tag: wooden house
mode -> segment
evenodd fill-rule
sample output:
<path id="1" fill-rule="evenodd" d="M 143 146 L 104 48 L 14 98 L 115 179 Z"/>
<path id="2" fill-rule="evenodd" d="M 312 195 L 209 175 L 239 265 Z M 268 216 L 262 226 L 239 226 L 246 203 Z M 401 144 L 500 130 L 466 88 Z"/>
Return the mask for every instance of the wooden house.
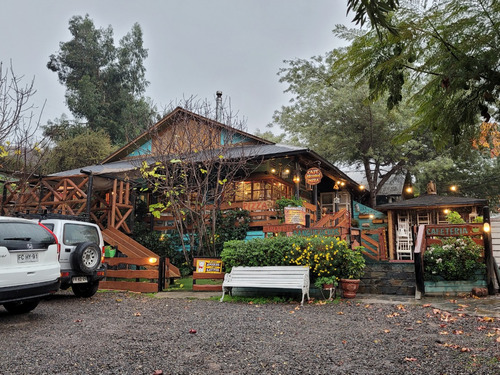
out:
<path id="1" fill-rule="evenodd" d="M 232 182 L 232 194 L 225 197 L 222 208 L 243 209 L 250 211 L 252 231 L 254 235 L 263 235 L 263 227 L 280 223 L 275 210 L 275 201 L 280 198 L 296 196 L 304 199 L 310 223 L 315 223 L 324 215 L 334 213 L 344 208 L 351 214 L 353 199 L 359 199 L 364 193 L 358 184 L 324 158 L 308 148 L 277 144 L 178 107 L 145 132 L 98 164 L 61 172 L 33 180 L 24 186 L 6 185 L 1 207 L 3 214 L 42 210 L 71 215 L 86 215 L 105 230 L 109 228 L 130 234 L 135 202 L 139 197 L 135 188 L 141 181 L 140 167 L 145 162 L 151 164 L 170 159 L 173 154 L 182 159 L 201 160 L 213 152 L 220 152 L 221 147 L 226 147 L 225 158 L 234 159 L 245 157 L 250 172 L 235 176 Z M 154 229 L 161 230 L 173 229 L 166 214 L 154 222 Z M 313 169 L 320 171 L 320 177 L 312 184 L 307 183 L 306 174 Z M 141 198 L 151 203 L 151 195 L 141 193 Z"/>

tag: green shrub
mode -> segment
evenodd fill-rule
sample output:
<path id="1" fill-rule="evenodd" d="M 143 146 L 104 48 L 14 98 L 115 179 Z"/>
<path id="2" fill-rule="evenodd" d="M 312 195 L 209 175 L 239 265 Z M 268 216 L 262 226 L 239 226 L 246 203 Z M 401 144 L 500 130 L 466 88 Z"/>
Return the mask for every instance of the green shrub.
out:
<path id="1" fill-rule="evenodd" d="M 443 239 L 441 244 L 433 244 L 424 252 L 424 279 L 431 281 L 436 281 L 443 279 L 448 281 L 469 280 L 476 280 L 477 274 L 485 269 L 485 264 L 481 262 L 482 247 L 474 242 L 472 238 L 468 237 L 449 237 Z"/>

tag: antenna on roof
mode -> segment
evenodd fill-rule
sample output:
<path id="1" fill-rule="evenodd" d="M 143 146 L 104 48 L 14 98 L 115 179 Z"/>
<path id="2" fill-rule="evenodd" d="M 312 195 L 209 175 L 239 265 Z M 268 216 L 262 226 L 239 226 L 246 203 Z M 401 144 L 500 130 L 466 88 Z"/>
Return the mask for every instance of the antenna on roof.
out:
<path id="1" fill-rule="evenodd" d="M 222 91 L 217 91 L 216 94 L 216 121 L 220 122 L 222 119 Z"/>

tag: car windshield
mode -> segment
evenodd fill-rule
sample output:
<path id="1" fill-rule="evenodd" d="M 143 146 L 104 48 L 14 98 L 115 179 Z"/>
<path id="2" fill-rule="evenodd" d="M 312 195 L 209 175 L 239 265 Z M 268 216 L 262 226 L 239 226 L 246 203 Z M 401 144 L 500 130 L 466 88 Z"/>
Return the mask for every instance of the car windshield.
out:
<path id="1" fill-rule="evenodd" d="M 79 243 L 86 242 L 91 242 L 99 244 L 99 236 L 97 228 L 93 226 L 88 225 L 76 224 L 65 224 L 64 227 L 63 240 L 64 244 L 69 245 L 75 245 Z"/>
<path id="2" fill-rule="evenodd" d="M 50 245 L 56 243 L 56 241 L 52 234 L 39 225 L 34 223 L 12 222 L 0 222 L 0 246 L 5 246 L 8 250 L 31 249 L 45 249 Z"/>

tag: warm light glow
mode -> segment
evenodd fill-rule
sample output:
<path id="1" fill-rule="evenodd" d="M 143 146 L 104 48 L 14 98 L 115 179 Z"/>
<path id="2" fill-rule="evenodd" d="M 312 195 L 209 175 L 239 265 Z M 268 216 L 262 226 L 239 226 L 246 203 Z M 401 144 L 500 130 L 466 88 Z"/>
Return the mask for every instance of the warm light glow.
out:
<path id="1" fill-rule="evenodd" d="M 483 223 L 483 231 L 487 233 L 488 232 L 490 232 L 490 224 L 486 222 L 487 223 Z"/>
<path id="2" fill-rule="evenodd" d="M 447 214 L 445 215 L 449 214 L 450 210 L 449 209 L 445 209 L 443 210 L 444 214 Z"/>
<path id="3" fill-rule="evenodd" d="M 406 188 L 406 192 L 409 194 L 411 194 L 413 192 L 413 188 L 410 186 L 409 186 Z"/>
<path id="4" fill-rule="evenodd" d="M 369 217 L 370 219 L 374 219 L 375 215 L 374 217 L 374 214 L 370 214 Z"/>
<path id="5" fill-rule="evenodd" d="M 359 190 L 364 190 L 365 188 L 365 186 L 363 185 L 359 185 Z"/>
<path id="6" fill-rule="evenodd" d="M 345 186 L 345 182 L 343 181 L 341 181 L 340 184 L 341 186 Z"/>
<path id="7" fill-rule="evenodd" d="M 452 185 L 451 187 L 450 185 L 450 189 L 452 192 L 456 192 L 458 188 L 457 187 L 456 185 Z"/>
<path id="8" fill-rule="evenodd" d="M 274 168 L 272 168 L 271 170 L 271 174 L 272 172 L 273 174 L 276 173 L 276 169 Z"/>
<path id="9" fill-rule="evenodd" d="M 290 168 L 289 170 L 288 168 L 284 170 L 285 175 L 286 174 L 289 174 L 290 172 Z"/>
<path id="10" fill-rule="evenodd" d="M 293 178 L 293 182 L 298 183 L 300 182 L 300 176 L 294 176 Z"/>
<path id="11" fill-rule="evenodd" d="M 148 260 L 150 264 L 154 264 L 157 263 L 158 259 L 154 257 L 150 257 Z"/>

